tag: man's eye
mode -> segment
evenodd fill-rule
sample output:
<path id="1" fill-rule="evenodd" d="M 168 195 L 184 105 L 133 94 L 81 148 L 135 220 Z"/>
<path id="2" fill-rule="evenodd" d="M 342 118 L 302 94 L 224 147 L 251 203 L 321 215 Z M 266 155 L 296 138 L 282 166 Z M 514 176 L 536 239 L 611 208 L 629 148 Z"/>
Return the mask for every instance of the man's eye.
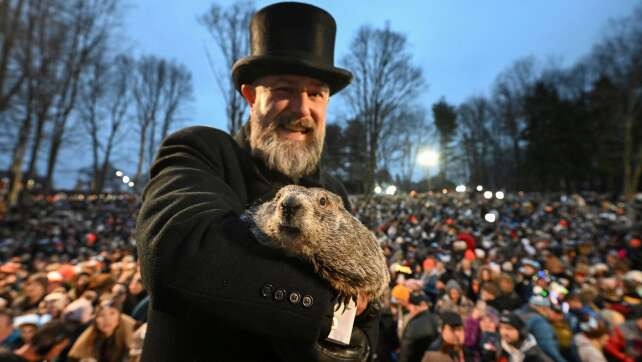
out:
<path id="1" fill-rule="evenodd" d="M 325 95 L 324 92 L 320 91 L 310 91 L 312 92 L 308 92 L 308 96 L 313 99 L 317 99 L 320 100 L 325 99 Z"/>

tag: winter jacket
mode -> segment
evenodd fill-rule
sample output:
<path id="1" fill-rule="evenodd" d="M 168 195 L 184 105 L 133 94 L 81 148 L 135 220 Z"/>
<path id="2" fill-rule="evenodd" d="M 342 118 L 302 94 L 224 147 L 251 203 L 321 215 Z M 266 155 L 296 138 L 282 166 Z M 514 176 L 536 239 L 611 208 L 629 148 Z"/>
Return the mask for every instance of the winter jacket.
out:
<path id="1" fill-rule="evenodd" d="M 501 342 L 502 351 L 499 359 L 497 360 L 500 362 L 550 362 L 552 361 L 547 355 L 539 346 L 534 336 L 529 334 L 527 338 L 517 347 L 510 345 L 504 341 Z"/>
<path id="2" fill-rule="evenodd" d="M 566 362 L 560 351 L 560 347 L 554 330 L 551 324 L 541 315 L 527 305 L 517 311 L 519 315 L 526 323 L 528 330 L 535 338 L 540 348 L 555 362 Z"/>
<path id="3" fill-rule="evenodd" d="M 574 338 L 574 340 L 581 362 L 607 362 L 605 357 L 601 350 L 597 349 L 591 342 L 591 340 L 582 333 L 578 333 Z"/>
<path id="4" fill-rule="evenodd" d="M 402 336 L 398 362 L 419 362 L 424 354 L 428 349 L 430 345 L 439 335 L 439 321 L 436 316 L 427 311 L 423 311 L 412 317 L 407 323 Z"/>
<path id="5" fill-rule="evenodd" d="M 637 326 L 634 320 L 630 320 L 617 327 L 614 328 L 611 335 L 604 348 L 605 354 L 618 361 L 625 362 L 633 362 L 642 359 L 642 331 Z"/>

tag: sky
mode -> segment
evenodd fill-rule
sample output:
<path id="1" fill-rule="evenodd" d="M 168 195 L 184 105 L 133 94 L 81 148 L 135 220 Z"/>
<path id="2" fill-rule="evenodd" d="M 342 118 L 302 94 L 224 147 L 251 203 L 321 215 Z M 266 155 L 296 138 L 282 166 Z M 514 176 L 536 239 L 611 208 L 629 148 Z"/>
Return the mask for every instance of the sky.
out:
<path id="1" fill-rule="evenodd" d="M 328 0 L 308 2 L 331 12 L 337 23 L 335 64 L 341 65 L 341 58 L 349 51 L 350 43 L 360 27 L 365 24 L 382 28 L 388 21 L 392 29 L 406 34 L 414 64 L 421 67 L 428 84 L 421 97 L 429 107 L 443 95 L 450 102 L 459 103 L 471 96 L 487 92 L 496 76 L 517 59 L 532 55 L 543 62 L 552 57 L 568 65 L 587 54 L 606 28 L 608 19 L 628 15 L 638 2 L 633 0 L 540 0 L 536 1 L 492 0 L 477 1 L 452 0 L 432 1 L 386 0 Z M 131 5 L 126 14 L 123 27 L 132 44 L 132 49 L 141 54 L 152 54 L 176 60 L 184 64 L 193 72 L 195 99 L 187 116 L 191 120 L 184 125 L 205 124 L 224 129 L 226 123 L 223 103 L 205 54 L 205 48 L 214 49 L 210 36 L 195 19 L 211 6 L 212 0 L 199 0 L 164 2 L 156 0 L 140 0 Z M 330 113 L 337 110 L 341 102 L 331 102 Z M 257 9 L 275 1 L 256 1 Z M 218 1 L 223 7 L 233 1 Z"/>
<path id="2" fill-rule="evenodd" d="M 539 0 L 535 1 L 495 0 L 444 0 L 440 1 L 380 0 L 325 0 L 327 1 L 307 1 L 326 10 L 334 16 L 337 26 L 335 64 L 341 66 L 341 58 L 350 50 L 350 43 L 361 25 L 382 27 L 388 22 L 392 30 L 406 34 L 413 63 L 422 69 L 428 86 L 420 92 L 418 101 L 428 109 L 442 96 L 451 103 L 458 104 L 473 96 L 488 93 L 496 76 L 519 58 L 531 56 L 542 62 L 554 59 L 564 65 L 570 65 L 588 53 L 604 32 L 610 19 L 629 15 L 640 0 Z M 167 1 L 153 0 L 132 0 L 123 14 L 122 23 L 123 44 L 135 55 L 150 54 L 182 62 L 193 73 L 194 101 L 182 112 L 185 119 L 179 126 L 204 125 L 224 129 L 226 125 L 224 105 L 206 56 L 205 48 L 214 50 L 213 41 L 203 26 L 196 20 L 213 4 L 212 0 Z M 340 100 L 330 102 L 328 122 L 332 122 L 342 105 Z M 256 1 L 257 9 L 275 1 Z M 59 186 L 70 186 L 68 177 L 63 177 Z M 124 169 L 134 170 L 136 164 L 132 163 Z M 227 6 L 232 1 L 219 1 L 220 5 Z"/>

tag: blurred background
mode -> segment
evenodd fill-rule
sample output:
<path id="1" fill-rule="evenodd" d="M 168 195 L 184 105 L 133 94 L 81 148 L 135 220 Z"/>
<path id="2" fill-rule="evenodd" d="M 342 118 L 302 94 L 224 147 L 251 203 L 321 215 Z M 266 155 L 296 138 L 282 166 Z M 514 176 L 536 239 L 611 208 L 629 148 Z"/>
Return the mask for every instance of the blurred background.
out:
<path id="1" fill-rule="evenodd" d="M 367 194 L 393 186 L 400 191 L 452 188 L 459 183 L 520 191 L 568 191 L 593 190 L 631 197 L 638 188 L 642 165 L 641 119 L 642 69 L 642 4 L 638 1 L 578 1 L 520 3 L 493 0 L 482 4 L 460 1 L 443 3 L 410 1 L 392 7 L 389 1 L 371 1 L 360 6 L 338 1 L 313 2 L 331 12 L 338 23 L 335 63 L 354 72 L 354 84 L 331 100 L 324 163 L 345 183 L 351 193 Z M 75 190 L 96 193 L 107 191 L 140 191 L 146 182 L 146 172 L 162 139 L 170 132 L 191 125 L 208 125 L 234 133 L 248 117 L 247 108 L 231 85 L 230 69 L 235 60 L 248 53 L 248 24 L 251 12 L 270 2 L 222 2 L 200 1 L 161 3 L 151 1 L 4 1 L 2 5 L 2 50 L 0 66 L 0 167 L 3 194 L 10 205 L 17 204 L 23 191 Z"/>

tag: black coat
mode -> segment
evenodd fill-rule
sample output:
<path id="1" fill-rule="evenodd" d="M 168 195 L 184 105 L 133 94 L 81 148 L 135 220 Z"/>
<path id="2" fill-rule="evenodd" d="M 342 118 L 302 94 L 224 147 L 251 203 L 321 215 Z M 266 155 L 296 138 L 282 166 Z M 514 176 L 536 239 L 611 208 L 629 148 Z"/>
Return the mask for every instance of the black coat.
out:
<path id="1" fill-rule="evenodd" d="M 432 342 L 436 340 L 440 334 L 439 327 L 440 323 L 437 317 L 427 311 L 422 311 L 409 320 L 403 332 L 400 345 L 399 362 L 420 362 L 425 353 L 429 348 Z"/>
<path id="2" fill-rule="evenodd" d="M 224 132 L 209 127 L 190 127 L 173 134 L 163 141 L 150 172 L 150 181 L 145 187 L 141 209 L 137 221 L 137 239 L 143 279 L 150 296 L 149 322 L 143 353 L 143 361 L 262 361 L 283 360 L 286 355 L 301 360 L 314 359 L 310 351 L 318 349 L 316 341 L 326 337 L 331 326 L 333 290 L 313 272 L 310 265 L 258 244 L 239 217 L 249 207 L 272 198 L 280 187 L 294 182 L 281 174 L 268 170 L 263 163 L 251 157 L 246 142 L 237 142 Z M 343 185 L 318 169 L 314 175 L 299 180 L 299 185 L 324 187 L 342 196 L 345 204 L 349 205 Z M 365 333 L 370 341 L 376 341 L 377 326 L 376 313 L 366 313 L 355 322 Z"/>

